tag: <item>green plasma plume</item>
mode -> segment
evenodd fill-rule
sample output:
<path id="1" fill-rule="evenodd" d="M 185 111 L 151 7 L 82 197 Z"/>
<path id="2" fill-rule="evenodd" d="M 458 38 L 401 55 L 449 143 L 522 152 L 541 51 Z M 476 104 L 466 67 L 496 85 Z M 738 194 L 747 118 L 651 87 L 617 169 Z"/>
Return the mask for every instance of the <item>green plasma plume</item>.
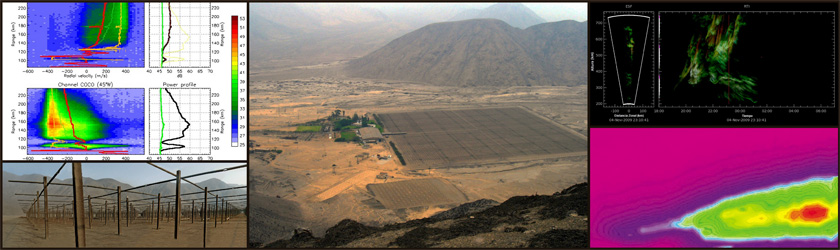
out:
<path id="1" fill-rule="evenodd" d="M 632 28 L 630 26 L 626 26 L 624 29 L 624 31 L 626 31 L 625 35 L 626 45 L 629 49 L 630 53 L 630 61 L 634 60 L 633 59 L 633 49 L 634 45 L 633 32 Z"/>
<path id="2" fill-rule="evenodd" d="M 700 25 L 702 32 L 693 35 L 687 50 L 688 59 L 680 76 L 680 82 L 688 82 L 691 86 L 706 82 L 728 86 L 727 92 L 719 94 L 718 97 L 733 101 L 745 101 L 756 103 L 757 92 L 755 88 L 757 83 L 755 78 L 731 72 L 731 66 L 733 49 L 738 41 L 738 34 L 741 28 L 746 25 L 741 15 L 716 14 L 712 15 L 697 15 L 693 18 Z M 674 86 L 675 90 L 679 84 Z"/>
<path id="3" fill-rule="evenodd" d="M 83 142 L 104 138 L 108 136 L 106 132 L 109 126 L 97 114 L 93 112 L 90 104 L 83 96 L 79 96 L 73 91 L 62 89 L 47 89 L 45 92 L 45 97 L 42 109 L 42 114 L 38 123 L 41 129 L 40 137 L 47 139 L 54 140 L 53 144 L 64 143 L 67 141 Z"/>
<path id="4" fill-rule="evenodd" d="M 694 228 L 703 237 L 707 239 L 734 241 L 794 239 L 833 239 L 837 237 L 838 231 L 838 177 L 831 178 L 813 178 L 806 181 L 783 185 L 761 190 L 754 191 L 724 199 L 710 206 L 698 210 L 682 218 L 674 225 L 681 228 Z"/>
<path id="5" fill-rule="evenodd" d="M 631 27 L 627 25 L 624 29 L 625 33 L 625 39 L 627 48 L 628 46 L 629 56 L 629 61 L 633 63 L 634 47 L 635 43 L 633 37 L 633 31 Z M 633 81 L 632 80 L 632 74 L 630 73 L 625 73 L 626 80 L 625 85 L 628 86 L 632 85 Z M 629 95 L 628 98 L 629 100 Z"/>

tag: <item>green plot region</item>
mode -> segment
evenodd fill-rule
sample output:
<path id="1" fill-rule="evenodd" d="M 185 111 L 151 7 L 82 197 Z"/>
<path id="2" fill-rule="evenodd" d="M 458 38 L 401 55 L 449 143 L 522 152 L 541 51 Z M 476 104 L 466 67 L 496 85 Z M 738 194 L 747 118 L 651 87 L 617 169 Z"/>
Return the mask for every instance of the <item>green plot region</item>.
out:
<path id="1" fill-rule="evenodd" d="M 77 96 L 75 92 L 69 92 L 65 89 L 46 89 L 44 103 L 42 107 L 42 115 L 38 123 L 41 132 L 40 136 L 53 142 L 40 146 L 55 148 L 76 148 L 87 149 L 107 147 L 123 147 L 127 145 L 111 145 L 91 144 L 85 143 L 92 140 L 102 139 L 108 137 L 108 133 L 103 131 L 108 131 L 109 126 L 99 115 L 92 111 L 92 107 L 88 101 L 82 96 Z"/>
<path id="2" fill-rule="evenodd" d="M 95 47 L 108 46 L 117 47 L 127 43 L 129 20 L 129 8 L 128 3 L 105 3 L 101 4 L 95 4 L 87 5 L 84 11 L 83 26 L 82 33 L 80 37 L 82 45 L 87 48 Z"/>
<path id="3" fill-rule="evenodd" d="M 322 127 L 320 126 L 298 126 L 295 131 L 296 132 L 320 132 Z"/>
<path id="4" fill-rule="evenodd" d="M 806 181 L 772 187 L 767 189 L 759 190 L 727 198 L 707 207 L 687 215 L 673 225 L 682 228 L 691 228 L 697 231 L 705 239 L 736 241 L 796 239 L 836 239 L 838 232 L 838 177 L 831 178 L 813 178 Z"/>

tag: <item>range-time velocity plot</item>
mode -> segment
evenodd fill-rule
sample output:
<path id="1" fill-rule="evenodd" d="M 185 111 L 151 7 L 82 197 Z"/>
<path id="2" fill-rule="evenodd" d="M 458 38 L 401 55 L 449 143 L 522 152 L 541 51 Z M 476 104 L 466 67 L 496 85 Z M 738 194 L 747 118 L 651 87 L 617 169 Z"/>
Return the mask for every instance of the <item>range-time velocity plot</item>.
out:
<path id="1" fill-rule="evenodd" d="M 128 3 L 106 2 L 104 3 L 29 3 L 27 7 L 27 67 L 144 67 L 144 22 L 143 3 Z"/>
<path id="2" fill-rule="evenodd" d="M 51 88 L 49 89 L 30 89 L 26 92 L 28 97 L 27 148 L 29 154 L 79 155 L 90 154 L 143 154 L 144 148 L 144 133 L 143 98 L 144 94 L 142 89 L 77 89 Z"/>
<path id="3" fill-rule="evenodd" d="M 660 73 L 659 99 L 660 107 L 695 107 L 814 108 L 830 108 L 836 106 L 835 28 L 835 13 L 827 11 L 813 11 L 723 12 L 692 12 L 659 12 L 660 32 Z"/>

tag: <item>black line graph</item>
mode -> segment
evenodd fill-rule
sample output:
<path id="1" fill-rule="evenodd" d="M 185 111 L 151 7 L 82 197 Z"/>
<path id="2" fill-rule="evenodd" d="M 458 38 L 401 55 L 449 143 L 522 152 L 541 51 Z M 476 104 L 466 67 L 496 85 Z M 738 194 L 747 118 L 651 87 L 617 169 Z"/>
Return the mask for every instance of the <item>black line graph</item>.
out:
<path id="1" fill-rule="evenodd" d="M 211 10 L 210 3 L 150 3 L 148 10 L 149 21 L 148 28 L 149 41 L 148 54 L 149 67 L 154 68 L 205 68 L 210 67 L 211 61 L 210 47 L 211 43 Z"/>
<path id="2" fill-rule="evenodd" d="M 184 116 L 180 109 L 179 105 L 175 99 L 172 95 L 169 89 L 163 89 L 167 94 L 172 101 L 176 108 L 178 114 L 181 118 L 186 124 L 182 131 L 180 136 L 163 140 L 162 139 L 160 144 L 170 146 L 172 147 L 162 147 L 158 150 L 161 152 L 169 150 L 185 148 L 183 144 L 172 143 L 172 141 L 176 141 L 184 138 L 187 130 L 189 130 L 191 124 L 189 122 Z M 161 105 L 161 111 L 163 106 Z M 163 120 L 161 123 L 163 124 Z"/>
<path id="3" fill-rule="evenodd" d="M 191 89 L 179 88 L 151 88 L 149 95 L 149 136 L 150 154 L 157 155 L 210 155 L 211 144 L 210 125 L 210 89 L 204 88 Z"/>

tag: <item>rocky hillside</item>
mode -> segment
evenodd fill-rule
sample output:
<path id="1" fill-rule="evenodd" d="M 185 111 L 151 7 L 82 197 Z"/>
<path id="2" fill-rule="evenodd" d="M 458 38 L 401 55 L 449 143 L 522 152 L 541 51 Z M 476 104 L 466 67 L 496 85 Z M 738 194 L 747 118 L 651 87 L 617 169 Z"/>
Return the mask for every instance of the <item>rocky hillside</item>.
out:
<path id="1" fill-rule="evenodd" d="M 385 46 L 363 57 L 349 62 L 346 70 L 350 76 L 368 78 L 412 81 L 447 86 L 520 86 L 537 85 L 546 86 L 586 84 L 586 22 L 566 21 L 538 24 L 523 30 L 496 19 L 473 19 L 471 20 L 431 24 L 393 40 Z"/>
<path id="2" fill-rule="evenodd" d="M 314 237 L 311 232 L 305 229 L 297 229 L 291 239 L 277 241 L 263 246 L 269 248 L 320 248 L 343 247 L 378 248 L 392 247 L 411 248 L 439 247 L 456 248 L 517 248 L 522 247 L 545 248 L 588 248 L 588 235 L 589 187 L 588 183 L 580 183 L 552 195 L 516 196 L 496 206 L 494 201 L 482 200 L 465 204 L 432 217 L 379 227 L 367 226 L 351 220 L 344 220 L 327 230 L 323 238 Z"/>

